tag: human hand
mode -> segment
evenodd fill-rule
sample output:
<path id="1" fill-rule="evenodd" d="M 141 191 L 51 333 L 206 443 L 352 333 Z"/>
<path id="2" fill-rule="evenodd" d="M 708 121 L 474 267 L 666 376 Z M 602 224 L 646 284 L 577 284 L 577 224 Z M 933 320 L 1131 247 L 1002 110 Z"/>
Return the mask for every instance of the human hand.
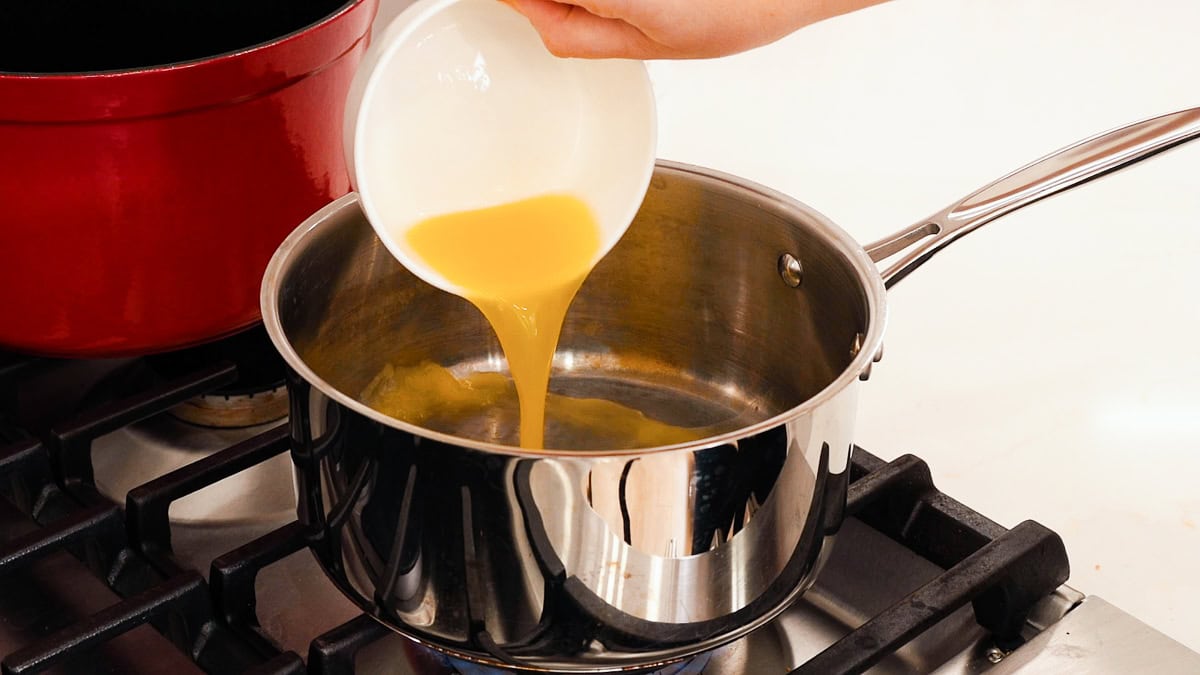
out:
<path id="1" fill-rule="evenodd" d="M 502 0 L 527 17 L 540 34 L 548 49 L 557 56 L 592 58 L 679 59 L 718 57 L 743 51 L 775 41 L 802 27 L 825 19 L 879 3 L 884 0 Z"/>

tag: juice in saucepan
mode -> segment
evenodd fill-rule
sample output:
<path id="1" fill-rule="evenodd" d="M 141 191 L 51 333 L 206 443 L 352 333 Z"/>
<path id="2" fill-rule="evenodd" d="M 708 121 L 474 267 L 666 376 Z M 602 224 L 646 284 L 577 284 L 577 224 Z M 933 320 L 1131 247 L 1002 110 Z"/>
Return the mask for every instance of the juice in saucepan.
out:
<path id="1" fill-rule="evenodd" d="M 640 412 L 608 400 L 547 396 L 551 367 L 564 320 L 571 301 L 594 265 L 600 245 L 600 231 L 589 206 L 581 200 L 568 194 L 548 194 L 497 206 L 436 216 L 414 225 L 406 234 L 408 245 L 429 266 L 453 284 L 480 310 L 495 331 L 506 358 L 519 404 L 519 437 L 522 448 L 543 448 L 547 405 L 556 420 L 576 428 L 594 427 L 641 447 L 682 442 L 703 436 L 703 430 L 676 427 L 648 418 Z M 472 373 L 460 378 L 437 364 L 428 363 L 386 368 L 363 392 L 364 403 L 394 417 L 419 424 L 432 417 L 484 410 L 506 396 L 507 379 L 495 373 Z"/>
<path id="2" fill-rule="evenodd" d="M 549 194 L 493 207 L 438 216 L 419 223 L 408 231 L 407 238 L 412 249 L 431 267 L 462 289 L 464 296 L 479 308 L 495 331 L 508 362 L 520 405 L 520 442 L 523 448 L 543 447 L 545 404 L 552 361 L 567 309 L 595 261 L 600 244 L 600 231 L 590 208 L 581 199 L 565 194 Z"/>

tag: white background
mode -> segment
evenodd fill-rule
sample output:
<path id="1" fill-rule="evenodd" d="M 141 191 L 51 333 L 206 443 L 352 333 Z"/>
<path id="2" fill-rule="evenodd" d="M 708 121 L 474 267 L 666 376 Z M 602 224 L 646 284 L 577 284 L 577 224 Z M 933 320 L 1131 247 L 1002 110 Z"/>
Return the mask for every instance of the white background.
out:
<path id="1" fill-rule="evenodd" d="M 1070 583 L 1086 593 L 1099 595 L 1200 652 L 1200 292 L 1200 141 L 993 223 L 952 246 L 892 290 L 885 356 L 863 391 L 858 443 L 886 459 L 911 451 L 929 461 L 938 487 L 1006 526 L 1032 518 L 1063 535 L 1073 566 Z M 717 61 L 651 63 L 660 109 L 659 155 L 740 174 L 790 194 L 828 215 L 864 244 L 924 217 L 985 183 L 1058 147 L 1127 122 L 1200 104 L 1200 3 L 1193 0 L 898 0 L 811 27 L 767 48 Z"/>

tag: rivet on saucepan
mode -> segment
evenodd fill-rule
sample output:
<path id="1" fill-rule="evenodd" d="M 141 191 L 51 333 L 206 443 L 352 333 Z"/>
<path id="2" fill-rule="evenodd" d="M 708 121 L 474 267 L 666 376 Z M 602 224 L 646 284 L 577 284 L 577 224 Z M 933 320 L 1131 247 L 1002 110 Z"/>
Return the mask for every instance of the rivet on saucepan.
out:
<path id="1" fill-rule="evenodd" d="M 865 337 L 863 333 L 856 333 L 856 335 L 850 351 L 850 356 L 852 360 L 858 355 L 862 348 Z M 860 372 L 859 377 L 860 381 L 867 381 L 870 376 L 873 363 L 878 361 L 878 358 L 874 358 L 872 363 L 868 363 L 866 367 Z M 876 356 L 882 357 L 881 352 L 876 352 Z"/>
<path id="2" fill-rule="evenodd" d="M 788 286 L 795 288 L 801 284 L 803 276 L 803 269 L 799 260 L 789 253 L 783 253 L 778 260 L 778 270 L 781 277 Z"/>
<path id="3" fill-rule="evenodd" d="M 863 333 L 856 333 L 850 352 L 851 359 L 855 358 L 861 350 L 863 345 L 863 341 L 865 337 Z"/>

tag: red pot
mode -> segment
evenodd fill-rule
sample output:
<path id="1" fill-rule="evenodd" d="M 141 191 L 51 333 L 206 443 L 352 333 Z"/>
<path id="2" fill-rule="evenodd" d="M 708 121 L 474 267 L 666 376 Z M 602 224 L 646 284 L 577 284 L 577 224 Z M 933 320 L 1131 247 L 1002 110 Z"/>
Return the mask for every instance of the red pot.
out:
<path id="1" fill-rule="evenodd" d="M 0 10 L 0 41 L 27 43 L 0 49 L 0 70 L 60 70 L 56 72 L 0 72 L 0 347 L 45 355 L 83 357 L 130 355 L 180 348 L 225 336 L 259 321 L 259 288 L 265 265 L 282 239 L 312 212 L 350 189 L 342 151 L 342 110 L 351 79 L 364 50 L 378 0 L 298 0 L 291 4 L 244 0 L 193 2 L 192 14 L 165 16 L 159 7 L 180 7 L 188 3 L 113 3 L 132 13 L 101 26 L 84 11 L 107 3 L 78 3 L 80 12 L 61 14 L 61 3 L 16 3 L 34 8 Z M 135 60 L 166 54 L 185 58 L 170 65 L 141 65 Z M 61 44 L 28 58 L 48 36 L 58 34 Z M 119 68 L 93 73 L 85 61 L 99 57 L 98 68 Z M 59 6 L 58 17 L 39 8 Z"/>

